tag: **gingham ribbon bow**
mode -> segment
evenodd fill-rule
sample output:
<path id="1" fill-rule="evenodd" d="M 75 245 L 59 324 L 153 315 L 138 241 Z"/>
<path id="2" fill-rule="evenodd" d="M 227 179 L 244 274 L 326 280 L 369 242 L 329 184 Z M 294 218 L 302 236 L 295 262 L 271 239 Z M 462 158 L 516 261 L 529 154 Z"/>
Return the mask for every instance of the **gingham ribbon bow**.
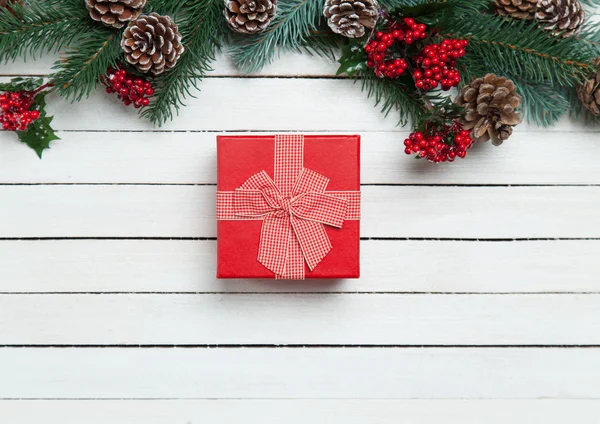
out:
<path id="1" fill-rule="evenodd" d="M 240 187 L 233 192 L 219 192 L 217 218 L 226 218 L 225 208 L 239 219 L 259 219 L 263 220 L 257 261 L 276 274 L 276 278 L 291 279 L 305 279 L 304 261 L 312 271 L 333 248 L 323 225 L 341 228 L 351 205 L 353 210 L 358 208 L 359 200 L 355 201 L 360 192 L 325 192 L 330 179 L 303 166 L 304 146 L 302 135 L 276 136 L 274 180 L 263 170 L 251 177 Z"/>

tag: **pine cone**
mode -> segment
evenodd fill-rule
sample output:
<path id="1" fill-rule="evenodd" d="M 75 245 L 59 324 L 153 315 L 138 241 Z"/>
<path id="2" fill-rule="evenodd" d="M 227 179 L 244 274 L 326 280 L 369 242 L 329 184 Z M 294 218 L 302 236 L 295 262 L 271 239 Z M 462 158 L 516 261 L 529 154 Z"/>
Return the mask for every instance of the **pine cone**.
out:
<path id="1" fill-rule="evenodd" d="M 13 15 L 17 16 L 13 9 L 9 6 L 12 4 L 18 4 L 23 5 L 24 1 L 25 0 L 0 0 L 0 8 L 7 8 Z"/>
<path id="2" fill-rule="evenodd" d="M 596 68 L 595 74 L 588 79 L 582 84 L 577 87 L 577 93 L 580 100 L 585 107 L 596 116 L 600 116 L 600 56 L 595 60 L 594 64 Z"/>
<path id="3" fill-rule="evenodd" d="M 258 33 L 264 31 L 271 22 L 275 16 L 277 7 L 277 0 L 225 0 L 225 7 L 224 14 L 230 28 L 235 32 L 249 34 Z"/>
<path id="4" fill-rule="evenodd" d="M 513 127 L 522 121 L 522 116 L 516 109 L 521 106 L 522 98 L 516 91 L 516 85 L 512 80 L 492 74 L 488 74 L 484 77 L 473 80 L 470 84 L 463 87 L 459 96 L 455 99 L 455 103 L 465 107 L 465 114 L 461 121 L 465 129 L 472 129 L 472 137 L 474 141 L 487 141 L 491 138 L 493 145 L 499 145 L 512 134 Z"/>
<path id="5" fill-rule="evenodd" d="M 496 9 L 498 14 L 502 16 L 508 16 L 517 19 L 533 20 L 537 9 L 537 4 L 538 0 L 495 0 Z"/>
<path id="6" fill-rule="evenodd" d="M 135 66 L 141 72 L 150 72 L 157 75 L 175 66 L 179 58 L 185 49 L 181 42 L 182 38 L 177 26 L 169 16 L 162 16 L 155 13 L 144 15 L 129 23 L 124 32 L 121 43 L 127 62 Z"/>
<path id="7" fill-rule="evenodd" d="M 541 24 L 542 29 L 549 31 L 554 35 L 565 38 L 579 33 L 585 21 L 585 12 L 579 0 L 539 0 L 537 6 L 537 12 L 535 17 Z"/>
<path id="8" fill-rule="evenodd" d="M 92 19 L 96 21 L 101 22 L 105 25 L 116 28 L 121 28 L 131 21 L 137 19 L 140 15 L 147 0 L 85 0 L 87 8 Z"/>
<path id="9" fill-rule="evenodd" d="M 324 16 L 328 19 L 328 24 L 332 31 L 347 37 L 354 38 L 359 38 L 365 35 L 365 28 L 372 29 L 375 27 L 379 11 L 379 6 L 376 0 L 326 0 L 324 12 Z"/>

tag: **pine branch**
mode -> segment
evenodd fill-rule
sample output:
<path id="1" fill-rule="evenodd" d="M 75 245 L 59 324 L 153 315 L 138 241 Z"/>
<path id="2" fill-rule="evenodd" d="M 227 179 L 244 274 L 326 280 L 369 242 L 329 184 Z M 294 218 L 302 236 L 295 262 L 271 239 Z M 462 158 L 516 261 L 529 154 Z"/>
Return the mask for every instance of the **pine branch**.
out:
<path id="1" fill-rule="evenodd" d="M 531 23 L 505 20 L 496 16 L 479 14 L 475 16 L 461 15 L 450 21 L 441 31 L 440 35 L 444 37 L 465 38 L 470 41 L 468 54 L 474 54 L 482 58 L 487 67 L 500 70 L 515 75 L 520 75 L 523 79 L 538 83 L 547 83 L 571 87 L 581 80 L 589 71 L 595 54 L 579 40 L 572 38 L 560 39 L 551 37 Z"/>
<path id="2" fill-rule="evenodd" d="M 600 7 L 600 0 L 580 0 L 580 2 L 581 4 L 590 8 L 595 8 Z"/>
<path id="3" fill-rule="evenodd" d="M 398 124 L 402 126 L 407 125 L 409 121 L 415 123 L 420 121 L 426 112 L 426 101 L 434 100 L 434 96 L 422 95 L 415 91 L 411 91 L 408 87 L 398 80 L 393 80 L 385 78 L 377 78 L 373 72 L 369 70 L 361 74 L 362 91 L 366 92 L 369 98 L 373 97 L 375 100 L 375 106 L 381 105 L 381 112 L 387 117 L 391 111 L 397 111 L 399 114 L 399 120 Z"/>
<path id="4" fill-rule="evenodd" d="M 144 9 L 144 13 L 156 12 L 162 15 L 168 15 L 173 17 L 179 13 L 189 1 L 187 0 L 149 0 L 146 5 Z"/>
<path id="5" fill-rule="evenodd" d="M 560 118 L 565 113 L 570 109 L 570 102 L 558 91 L 551 85 L 530 83 L 515 76 L 505 75 L 514 81 L 517 86 L 518 92 L 523 97 L 522 109 L 525 117 L 528 122 L 532 122 L 540 126 L 548 127 L 554 125 Z"/>
<path id="6" fill-rule="evenodd" d="M 87 32 L 86 38 L 76 45 L 67 50 L 64 57 L 57 61 L 53 68 L 56 72 L 49 78 L 56 87 L 59 94 L 67 99 L 78 101 L 90 95 L 95 89 L 97 83 L 101 82 L 100 77 L 104 75 L 109 67 L 115 67 L 121 54 L 119 33 L 103 27 L 97 26 L 92 30 Z"/>
<path id="7" fill-rule="evenodd" d="M 600 123 L 600 116 L 597 116 L 591 113 L 588 109 L 584 107 L 582 103 L 579 99 L 575 88 L 564 88 L 562 95 L 566 98 L 570 105 L 569 110 L 569 116 L 574 119 L 579 120 L 581 119 L 587 125 L 594 126 L 598 126 Z"/>
<path id="8" fill-rule="evenodd" d="M 247 73 L 256 72 L 267 64 L 271 63 L 276 53 L 282 49 L 300 51 L 310 33 L 318 28 L 323 19 L 323 0 L 280 0 L 278 4 L 278 12 L 276 18 L 263 33 L 253 36 L 233 37 L 237 44 L 230 49 L 231 56 L 241 70 Z M 318 54 L 321 50 L 317 49 L 312 51 Z"/>
<path id="9" fill-rule="evenodd" d="M 600 22 L 591 22 L 587 21 L 584 25 L 583 31 L 579 35 L 572 37 L 583 43 L 592 50 L 595 55 L 600 55 Z"/>
<path id="10" fill-rule="evenodd" d="M 53 53 L 61 49 L 86 33 L 90 26 L 91 21 L 86 10 L 78 0 L 51 0 L 46 2 L 42 1 L 35 1 L 25 7 L 15 4 L 11 6 L 17 16 L 13 15 L 5 8 L 0 8 L 0 60 L 5 62 L 12 61 L 26 53 L 35 57 L 37 52 L 40 57 L 44 52 Z M 75 2 L 79 5 L 74 7 Z"/>
<path id="11" fill-rule="evenodd" d="M 180 58 L 176 67 L 156 78 L 154 82 L 155 94 L 149 106 L 142 111 L 142 115 L 158 126 L 173 118 L 173 112 L 178 113 L 179 109 L 184 106 L 183 99 L 186 95 L 193 96 L 192 89 L 199 90 L 198 84 L 207 72 L 211 70 L 210 64 L 215 58 L 215 54 L 220 45 L 220 36 L 225 30 L 222 14 L 223 5 L 222 0 L 187 0 L 185 5 L 181 10 L 180 17 L 177 21 L 186 50 Z"/>
<path id="12" fill-rule="evenodd" d="M 342 44 L 342 38 L 329 30 L 322 29 L 312 32 L 310 36 L 303 41 L 302 48 L 310 54 L 327 58 L 331 60 L 336 60 L 336 53 L 338 53 Z"/>

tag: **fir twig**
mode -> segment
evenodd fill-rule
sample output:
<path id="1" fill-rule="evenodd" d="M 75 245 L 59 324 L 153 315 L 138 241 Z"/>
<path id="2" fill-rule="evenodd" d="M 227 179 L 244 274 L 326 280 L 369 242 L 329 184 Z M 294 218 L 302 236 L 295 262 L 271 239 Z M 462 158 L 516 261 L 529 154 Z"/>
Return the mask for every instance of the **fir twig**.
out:
<path id="1" fill-rule="evenodd" d="M 410 121 L 414 123 L 420 121 L 426 112 L 427 103 L 436 98 L 430 97 L 426 94 L 421 94 L 411 90 L 405 85 L 398 80 L 394 80 L 376 77 L 373 72 L 370 70 L 361 74 L 361 80 L 362 90 L 366 92 L 367 96 L 375 99 L 375 106 L 381 105 L 381 112 L 387 117 L 393 111 L 399 112 L 399 125 L 404 126 Z"/>
<path id="2" fill-rule="evenodd" d="M 143 110 L 142 115 L 158 126 L 173 118 L 173 112 L 178 113 L 179 109 L 184 106 L 183 99 L 186 95 L 193 96 L 192 89 L 198 90 L 198 83 L 211 68 L 210 64 L 215 58 L 215 54 L 220 45 L 219 35 L 224 33 L 224 20 L 222 16 L 223 0 L 187 0 L 185 5 L 181 10 L 180 17 L 177 21 L 186 50 L 180 58 L 176 67 L 156 78 L 154 82 L 155 94 L 149 106 Z"/>
<path id="3" fill-rule="evenodd" d="M 115 67 L 121 54 L 119 34 L 109 29 L 97 26 L 93 31 L 88 31 L 86 39 L 69 49 L 64 57 L 57 61 L 53 69 L 57 71 L 50 78 L 60 95 L 73 101 L 79 101 L 85 96 L 89 96 L 109 67 Z"/>
<path id="4" fill-rule="evenodd" d="M 307 45 L 307 37 L 318 28 L 323 19 L 323 0 L 280 0 L 278 4 L 278 12 L 276 18 L 263 33 L 250 37 L 235 37 L 236 44 L 230 49 L 232 57 L 240 69 L 245 72 L 250 73 L 258 71 L 265 65 L 271 63 L 277 51 L 281 49 L 300 51 L 303 46 Z M 312 49 L 312 53 L 323 53 L 327 56 L 329 50 L 317 47 Z M 316 38 L 313 42 L 317 42 Z"/>
<path id="5" fill-rule="evenodd" d="M 525 119 L 538 125 L 546 127 L 553 125 L 558 121 L 563 114 L 569 110 L 570 105 L 568 100 L 557 90 L 550 85 L 531 83 L 514 76 L 506 75 L 516 83 L 518 92 L 523 97 L 522 108 Z"/>
<path id="6" fill-rule="evenodd" d="M 79 1 L 71 0 L 60 1 L 55 0 L 46 2 L 40 1 L 33 2 L 26 7 L 15 4 L 11 5 L 14 15 L 5 8 L 0 8 L 0 60 L 5 62 L 12 61 L 23 55 L 41 56 L 45 52 L 52 53 L 58 51 L 78 38 L 86 34 L 91 22 L 86 10 Z M 79 3 L 77 7 L 73 7 L 74 2 Z"/>
<path id="7" fill-rule="evenodd" d="M 515 75 L 520 75 L 523 79 L 538 83 L 546 82 L 566 86 L 572 86 L 581 80 L 590 69 L 595 54 L 578 40 L 569 38 L 561 39 L 548 36 L 531 23 L 508 21 L 496 16 L 481 14 L 474 16 L 462 15 L 451 21 L 439 34 L 444 37 L 464 38 L 470 41 L 468 55 L 474 54 L 482 59 L 485 66 Z"/>

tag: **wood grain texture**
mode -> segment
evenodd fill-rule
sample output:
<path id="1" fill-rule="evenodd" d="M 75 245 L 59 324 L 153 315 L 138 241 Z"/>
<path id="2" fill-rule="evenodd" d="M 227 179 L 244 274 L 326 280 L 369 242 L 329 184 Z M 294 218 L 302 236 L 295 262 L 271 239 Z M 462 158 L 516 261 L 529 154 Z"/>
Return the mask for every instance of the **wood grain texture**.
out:
<path id="1" fill-rule="evenodd" d="M 292 400 L 271 399 L 265 400 L 112 400 L 95 401 L 77 400 L 0 401 L 0 415 L 10 418 L 11 424 L 27 424 L 35 422 L 59 422 L 63 424 L 157 424 L 191 424 L 213 421 L 223 424 L 237 424 L 241 421 L 247 421 L 249 417 L 260 422 L 276 424 L 283 422 L 294 424 L 314 423 L 319 424 L 331 423 L 358 424 L 373 422 L 380 424 L 397 424 L 400 420 L 414 424 L 438 424 L 441 417 L 453 424 L 505 424 L 509 422 L 521 422 L 555 424 L 571 422 L 595 424 L 595 420 L 600 411 L 600 401 L 594 400 L 369 400 Z"/>
<path id="2" fill-rule="evenodd" d="M 161 131 L 264 131 L 369 132 L 406 131 L 397 126 L 397 113 L 392 113 L 386 118 L 360 88 L 360 84 L 347 79 L 316 78 L 239 78 L 224 77 L 207 79 L 201 83 L 201 95 L 186 100 L 186 106 L 175 119 L 162 127 Z M 49 114 L 54 114 L 53 127 L 57 130 L 116 131 L 150 131 L 157 130 L 146 120 L 139 119 L 136 110 L 122 104 L 109 94 L 99 92 L 90 98 L 74 104 L 66 102 L 53 93 L 47 97 Z M 517 133 L 542 132 L 548 133 L 559 132 L 598 132 L 598 128 L 564 118 L 551 128 L 543 128 L 527 123 L 519 125 Z M 248 105 L 261 104 L 261 114 L 247 113 Z M 240 100 L 240 92 L 248 96 L 248 102 Z M 348 104 L 352 104 L 352 116 L 348 116 Z"/>
<path id="3" fill-rule="evenodd" d="M 292 281 L 283 283 L 271 280 L 216 280 L 216 242 L 199 240 L 58 240 L 20 241 L 0 241 L 0 293 L 37 292 L 189 292 L 193 293 L 214 292 L 479 292 L 513 293 L 534 292 L 600 292 L 600 263 L 596 260 L 600 255 L 600 240 L 524 241 L 520 242 L 430 241 L 363 241 L 361 246 L 362 260 L 361 279 L 332 281 Z M 432 258 L 428 266 L 420 266 L 421 258 Z"/>
<path id="4" fill-rule="evenodd" d="M 216 132 L 142 132 L 126 133 L 77 131 L 59 133 L 61 140 L 53 143 L 51 149 L 45 152 L 43 161 L 18 141 L 0 134 L 2 141 L 2 154 L 0 158 L 0 183 L 137 183 L 200 184 L 216 182 Z M 600 184 L 600 152 L 594 147 L 598 139 L 598 133 L 577 133 L 577 141 L 569 146 L 570 156 L 577 159 L 563 161 L 558 172 L 555 161 L 564 155 L 565 142 L 572 134 L 558 132 L 551 138 L 547 132 L 515 133 L 511 140 L 499 148 L 488 145 L 477 146 L 470 151 L 468 159 L 448 165 L 434 166 L 404 154 L 403 140 L 408 136 L 408 128 L 398 132 L 369 132 L 361 134 L 361 180 L 365 184 Z"/>
<path id="5" fill-rule="evenodd" d="M 397 127 L 394 113 L 386 119 L 353 81 L 333 77 L 337 63 L 308 55 L 287 54 L 254 76 L 246 77 L 222 54 L 183 114 L 163 128 L 157 129 L 101 91 L 76 106 L 51 95 L 48 99 L 60 137 L 41 161 L 10 134 L 0 133 L 0 347 L 0 421 L 12 424 L 49 423 L 183 424 L 202 422 L 344 423 L 475 424 L 596 422 L 600 409 L 600 220 L 599 130 L 564 118 L 552 129 L 523 123 L 500 149 L 484 143 L 472 149 L 467 160 L 437 167 L 404 155 L 402 143 L 410 129 Z M 279 131 L 362 134 L 363 207 L 362 278 L 356 281 L 220 281 L 215 279 L 215 136 L 220 133 L 244 134 Z M 2 66 L 0 75 L 47 75 L 54 57 Z M 248 113 L 249 106 L 259 104 L 264 114 Z"/>
<path id="6" fill-rule="evenodd" d="M 362 188 L 362 211 L 361 236 L 370 237 L 495 238 L 600 238 L 600 222 L 597 218 L 597 212 L 600 208 L 600 187 L 460 187 L 368 186 Z M 0 209 L 0 237 L 215 237 L 215 186 L 135 186 L 119 185 L 83 186 L 43 186 L 0 186 L 0 197 L 7 207 Z"/>
<path id="7" fill-rule="evenodd" d="M 73 345 L 155 345 L 242 345 L 255 344 L 284 345 L 288 344 L 331 345 L 600 345 L 600 294 L 574 295 L 543 294 L 510 296 L 486 295 L 444 295 L 408 294 L 386 295 L 362 294 L 124 294 L 55 295 L 51 294 L 10 295 L 0 295 L 0 322 L 13 324 L 0 327 L 0 341 L 10 345 L 43 345 L 50 344 Z"/>
<path id="8" fill-rule="evenodd" d="M 0 349 L 0 373 L 3 377 L 0 387 L 0 398 L 23 398 L 120 399 L 124 398 L 275 399 L 570 399 L 600 399 L 600 349 L 588 349 L 335 349 L 214 349 L 76 349 Z"/>

